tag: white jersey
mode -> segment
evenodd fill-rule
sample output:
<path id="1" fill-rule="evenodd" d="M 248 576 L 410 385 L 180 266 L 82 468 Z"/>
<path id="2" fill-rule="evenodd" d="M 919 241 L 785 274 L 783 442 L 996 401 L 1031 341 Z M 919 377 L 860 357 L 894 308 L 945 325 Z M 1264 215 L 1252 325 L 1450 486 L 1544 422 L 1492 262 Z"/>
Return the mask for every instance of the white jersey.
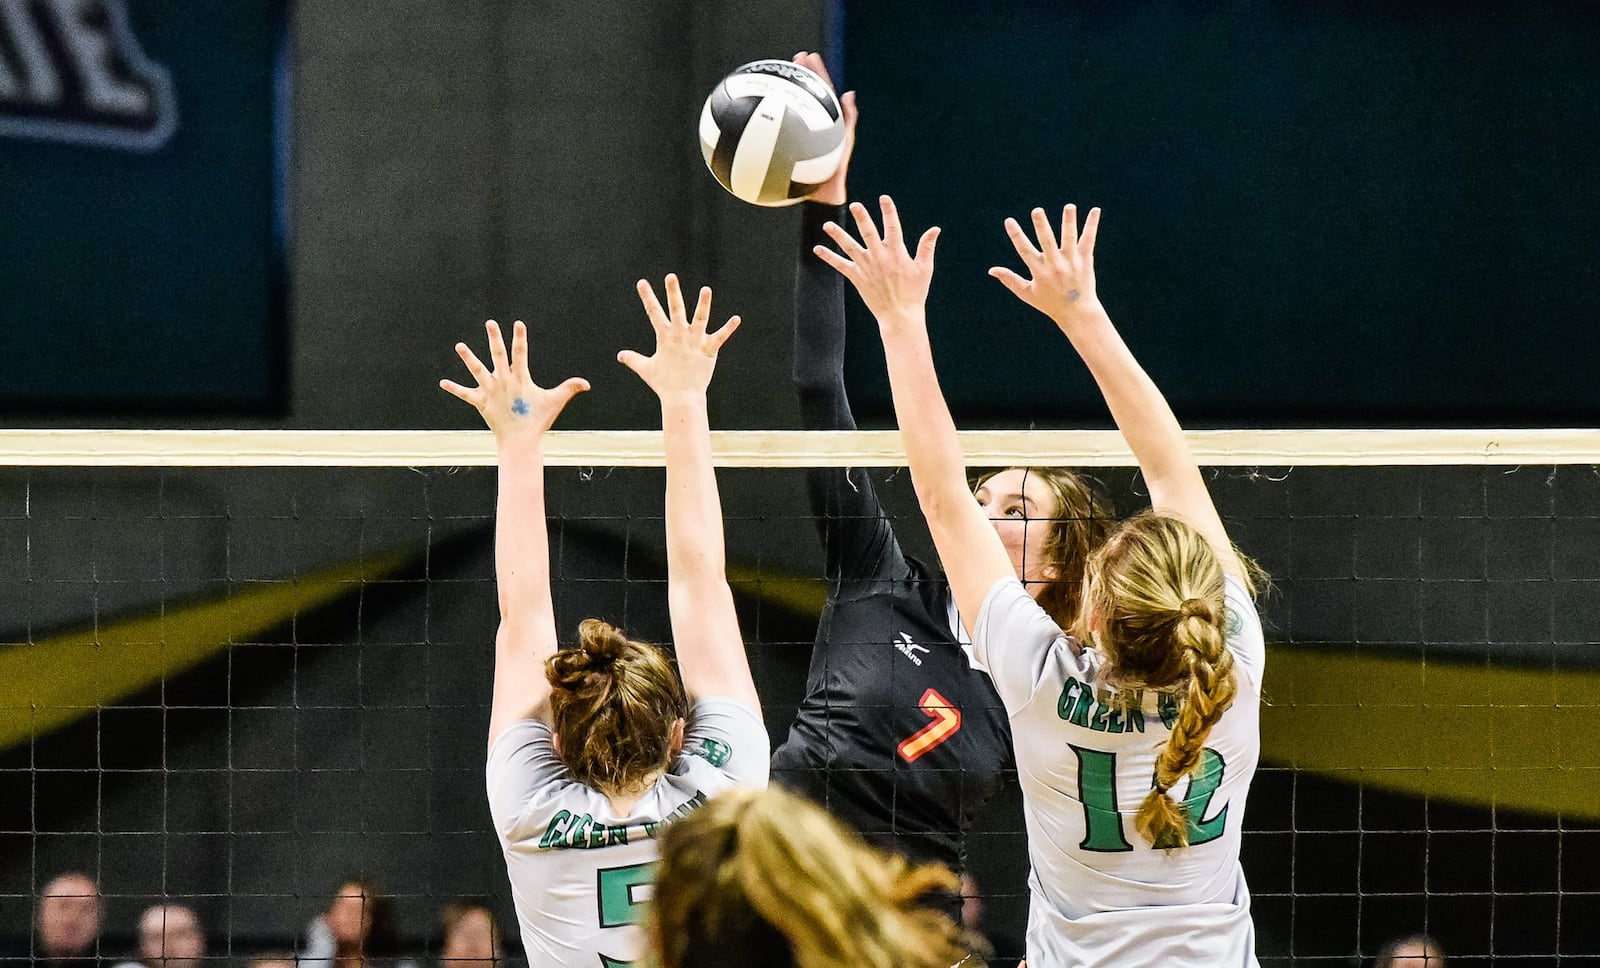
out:
<path id="1" fill-rule="evenodd" d="M 605 794 L 573 780 L 554 749 L 551 727 L 538 719 L 518 722 L 499 736 L 489 751 L 486 778 L 491 814 L 501 841 L 528 963 L 539 968 L 597 968 L 629 964 L 643 956 L 643 936 L 635 925 L 649 894 L 658 848 L 655 840 L 664 825 L 704 804 L 709 797 L 732 786 L 766 787 L 770 752 L 767 731 L 756 713 L 732 699 L 704 699 L 696 702 L 681 755 L 626 816 L 616 816 Z"/>
<path id="2" fill-rule="evenodd" d="M 1158 964 L 1166 968 L 1238 968 L 1257 965 L 1248 895 L 1239 859 L 1246 795 L 1259 760 L 1259 702 L 1265 651 L 1260 619 L 1244 586 L 1230 576 L 1225 585 L 1227 645 L 1234 655 L 1238 692 L 1234 703 L 1208 735 L 1201 769 L 1170 792 L 1190 810 L 1190 847 L 1166 851 L 1152 848 L 1134 828 L 1134 816 L 1152 787 L 1157 752 L 1167 739 L 1181 697 L 1150 692 L 1126 712 L 1097 681 L 1104 659 L 1093 649 L 1080 650 L 1013 577 L 991 587 L 977 616 L 971 648 L 973 664 L 990 675 L 1010 717 L 1024 803 L 1031 867 L 1027 960 L 1030 968 Z"/>

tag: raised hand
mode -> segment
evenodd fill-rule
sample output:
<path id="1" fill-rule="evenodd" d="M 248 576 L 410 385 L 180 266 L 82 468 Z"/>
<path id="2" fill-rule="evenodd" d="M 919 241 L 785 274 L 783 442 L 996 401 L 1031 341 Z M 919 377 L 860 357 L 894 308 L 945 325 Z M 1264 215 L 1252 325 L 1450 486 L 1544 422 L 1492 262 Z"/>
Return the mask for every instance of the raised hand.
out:
<path id="1" fill-rule="evenodd" d="M 637 290 L 656 335 L 655 353 L 647 357 L 630 349 L 618 353 L 618 361 L 636 373 L 661 399 L 676 394 L 704 393 L 711 379 L 719 350 L 740 324 L 740 317 L 734 315 L 714 333 L 708 330 L 713 290 L 702 287 L 692 316 L 687 312 L 680 283 L 675 273 L 665 278 L 667 309 L 663 308 L 650 284 L 642 278 L 637 284 Z"/>
<path id="2" fill-rule="evenodd" d="M 836 173 L 826 182 L 806 196 L 806 200 L 831 205 L 844 205 L 848 198 L 846 184 L 847 172 L 854 145 L 857 119 L 856 96 L 855 91 L 848 91 L 839 96 L 845 128 L 842 156 Z M 832 88 L 833 83 L 820 53 L 802 51 L 795 56 L 794 62 L 816 73 Z"/>
<path id="3" fill-rule="evenodd" d="M 1014 217 L 1005 220 L 1006 231 L 1031 278 L 1025 278 L 1008 268 L 995 266 L 988 272 L 1021 300 L 1064 326 L 1077 314 L 1098 305 L 1095 284 L 1093 253 L 1101 213 L 1099 208 L 1092 208 L 1085 219 L 1081 236 L 1077 232 L 1076 205 L 1069 204 L 1064 207 L 1059 243 L 1043 208 L 1035 208 L 1030 214 L 1038 243 L 1037 248 Z"/>
<path id="4" fill-rule="evenodd" d="M 537 436 L 548 430 L 569 401 L 577 394 L 591 388 L 585 379 L 573 377 L 550 389 L 541 388 L 532 381 L 528 368 L 528 339 L 525 323 L 515 321 L 509 360 L 501 331 L 495 320 L 487 320 L 486 326 L 493 369 L 487 368 L 465 343 L 456 343 L 456 351 L 478 384 L 470 388 L 449 380 L 440 380 L 441 388 L 476 408 L 498 440 L 514 435 L 529 434 Z"/>
<path id="5" fill-rule="evenodd" d="M 865 207 L 859 203 L 851 203 L 850 209 L 862 241 L 858 243 L 845 229 L 831 221 L 823 228 L 839 247 L 839 253 L 820 245 L 814 248 L 815 254 L 853 284 L 863 300 L 882 325 L 889 325 L 907 311 L 921 312 L 927 297 L 933 271 L 936 242 L 940 232 L 938 227 L 929 228 L 919 239 L 915 256 L 908 253 L 895 203 L 888 195 L 879 197 L 884 229 L 881 235 Z"/>

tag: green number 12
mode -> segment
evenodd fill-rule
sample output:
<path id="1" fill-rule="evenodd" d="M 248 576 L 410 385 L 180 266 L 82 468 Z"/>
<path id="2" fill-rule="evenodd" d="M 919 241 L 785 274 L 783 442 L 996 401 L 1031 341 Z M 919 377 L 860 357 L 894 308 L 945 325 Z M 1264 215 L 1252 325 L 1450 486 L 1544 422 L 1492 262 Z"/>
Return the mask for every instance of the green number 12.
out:
<path id="1" fill-rule="evenodd" d="M 1133 849 L 1124 834 L 1116 787 L 1116 754 L 1070 746 L 1078 758 L 1079 796 L 1085 812 L 1085 835 L 1079 849 L 1100 852 L 1129 851 Z M 1183 803 L 1189 817 L 1189 846 L 1196 846 L 1217 839 L 1224 832 L 1228 810 L 1227 804 L 1210 820 L 1201 820 L 1208 812 L 1212 798 L 1222 781 L 1226 766 L 1224 758 L 1215 750 L 1207 748 L 1202 751 L 1201 765 L 1191 781 L 1187 796 Z"/>

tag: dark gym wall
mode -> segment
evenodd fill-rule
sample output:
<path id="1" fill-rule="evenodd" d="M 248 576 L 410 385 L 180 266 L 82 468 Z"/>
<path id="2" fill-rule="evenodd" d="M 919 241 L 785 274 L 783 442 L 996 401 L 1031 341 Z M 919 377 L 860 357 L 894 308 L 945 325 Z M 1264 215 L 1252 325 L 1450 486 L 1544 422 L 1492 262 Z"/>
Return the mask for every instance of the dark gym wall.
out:
<path id="1" fill-rule="evenodd" d="M 860 89 L 863 129 L 851 176 L 856 197 L 895 194 L 911 227 L 943 226 L 930 309 L 932 336 L 954 407 L 975 419 L 1069 425 L 1104 419 L 1101 399 L 1054 328 L 985 275 L 990 265 L 1019 265 L 1001 222 L 1042 205 L 1056 222 L 1066 201 L 1105 209 L 1096 262 L 1101 299 L 1188 426 L 1593 426 L 1600 414 L 1592 362 L 1600 353 L 1600 278 L 1589 255 L 1599 246 L 1600 18 L 1592 5 L 1550 0 L 1518 3 L 1272 2 L 1142 5 L 1097 2 L 862 0 L 845 4 L 846 84 Z M 876 348 L 852 346 L 857 397 L 880 416 L 890 408 Z"/>
<path id="2" fill-rule="evenodd" d="M 296 14 L 299 60 L 296 108 L 293 399 L 290 426 L 326 428 L 470 428 L 478 418 L 433 385 L 460 367 L 449 347 L 459 338 L 482 345 L 482 320 L 524 318 L 532 324 L 534 370 L 546 380 L 580 373 L 595 385 L 562 422 L 566 428 L 650 428 L 658 418 L 647 389 L 613 360 L 618 349 L 643 346 L 649 331 L 631 284 L 677 270 L 690 285 L 714 284 L 719 314 L 741 313 L 748 323 L 727 353 L 712 392 L 717 427 L 792 426 L 788 396 L 765 391 L 787 372 L 793 215 L 746 207 L 727 196 L 703 169 L 693 123 L 705 94 L 727 69 L 759 56 L 782 56 L 821 43 L 821 6 L 811 0 L 775 2 L 449 3 L 447 2 L 303 4 Z"/>

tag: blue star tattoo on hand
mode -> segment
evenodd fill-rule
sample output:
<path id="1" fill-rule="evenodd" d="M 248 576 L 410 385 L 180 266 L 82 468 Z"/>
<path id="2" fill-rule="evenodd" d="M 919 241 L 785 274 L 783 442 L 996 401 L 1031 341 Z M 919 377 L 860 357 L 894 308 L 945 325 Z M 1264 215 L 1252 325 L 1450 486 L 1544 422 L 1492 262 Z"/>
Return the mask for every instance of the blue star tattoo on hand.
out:
<path id="1" fill-rule="evenodd" d="M 511 405 L 512 412 L 518 416 L 526 417 L 529 414 L 530 408 L 524 399 L 517 397 Z"/>

